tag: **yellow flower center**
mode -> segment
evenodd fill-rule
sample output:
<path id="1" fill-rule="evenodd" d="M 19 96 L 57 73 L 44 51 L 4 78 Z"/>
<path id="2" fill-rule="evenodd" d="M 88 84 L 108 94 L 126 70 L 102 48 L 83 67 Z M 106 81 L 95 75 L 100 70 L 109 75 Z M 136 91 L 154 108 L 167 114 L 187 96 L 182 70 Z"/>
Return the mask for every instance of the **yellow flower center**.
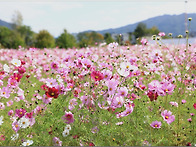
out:
<path id="1" fill-rule="evenodd" d="M 154 126 L 157 127 L 157 125 Z"/>

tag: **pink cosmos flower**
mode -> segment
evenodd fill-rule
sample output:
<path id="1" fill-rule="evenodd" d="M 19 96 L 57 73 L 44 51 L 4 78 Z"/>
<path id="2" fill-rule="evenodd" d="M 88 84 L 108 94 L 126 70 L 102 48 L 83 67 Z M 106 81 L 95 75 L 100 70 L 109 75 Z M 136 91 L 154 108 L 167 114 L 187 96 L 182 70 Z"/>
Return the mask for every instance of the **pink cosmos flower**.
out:
<path id="1" fill-rule="evenodd" d="M 15 113 L 13 112 L 15 111 L 11 110 L 9 112 L 8 110 L 8 115 L 11 116 Z"/>
<path id="2" fill-rule="evenodd" d="M 13 101 L 11 100 L 7 102 L 7 106 L 9 107 L 9 106 L 13 105 Z"/>
<path id="3" fill-rule="evenodd" d="M 114 79 L 112 79 L 107 81 L 106 82 L 106 86 L 108 87 L 108 91 L 109 95 L 113 95 L 115 93 L 118 83 L 119 82 Z"/>
<path id="4" fill-rule="evenodd" d="M 12 124 L 12 129 L 17 133 L 20 128 L 19 123 L 16 121 L 15 120 Z"/>
<path id="5" fill-rule="evenodd" d="M 165 121 L 169 124 L 170 124 L 175 120 L 175 116 L 171 114 L 173 113 L 170 111 L 164 110 L 161 114 L 161 115 Z"/>
<path id="6" fill-rule="evenodd" d="M 2 97 L 9 98 L 10 96 L 10 91 L 8 87 L 3 87 L 1 90 L 0 96 Z"/>
<path id="7" fill-rule="evenodd" d="M 54 145 L 57 146 L 62 146 L 62 142 L 58 137 L 54 137 L 53 140 Z"/>
<path id="8" fill-rule="evenodd" d="M 128 105 L 130 106 L 125 108 L 127 109 L 121 113 L 122 117 L 123 117 L 127 116 L 133 112 L 133 108 L 132 105 Z"/>
<path id="9" fill-rule="evenodd" d="M 110 80 L 110 79 L 112 76 L 112 71 L 104 69 L 102 72 L 103 74 L 103 76 L 105 80 Z"/>
<path id="10" fill-rule="evenodd" d="M 74 122 L 74 115 L 69 111 L 70 112 L 65 112 L 65 114 L 62 118 L 62 119 L 67 121 L 65 123 L 69 124 Z"/>
<path id="11" fill-rule="evenodd" d="M 170 83 L 166 82 L 164 83 L 163 83 L 161 88 L 164 92 L 169 94 L 170 96 L 172 94 L 175 87 L 176 86 Z"/>
<path id="12" fill-rule="evenodd" d="M 150 125 L 151 127 L 156 128 L 161 128 L 162 123 L 157 121 L 153 121 Z"/>
<path id="13" fill-rule="evenodd" d="M 192 122 L 192 118 L 188 118 L 190 119 L 187 119 L 187 121 Z"/>
<path id="14" fill-rule="evenodd" d="M 9 78 L 8 81 L 8 87 L 15 88 L 18 86 L 18 82 L 14 79 L 13 78 Z"/>
<path id="15" fill-rule="evenodd" d="M 124 98 L 120 96 L 121 97 L 114 97 L 112 101 L 111 107 L 115 109 L 118 108 L 122 107 L 124 103 Z"/>
<path id="16" fill-rule="evenodd" d="M 0 110 L 4 110 L 5 108 L 5 107 L 4 103 L 0 102 Z"/>
<path id="17" fill-rule="evenodd" d="M 128 89 L 125 87 L 120 87 L 117 91 L 117 95 L 119 96 L 126 97 L 128 93 Z"/>
<path id="18" fill-rule="evenodd" d="M 91 131 L 93 133 L 97 133 L 99 130 L 97 126 L 96 126 L 92 128 Z"/>
<path id="19" fill-rule="evenodd" d="M 144 38 L 142 38 L 140 42 L 143 44 L 141 45 L 147 45 L 148 44 L 148 40 Z"/>
<path id="20" fill-rule="evenodd" d="M 51 102 L 52 100 L 52 98 L 50 97 L 48 97 L 44 94 L 42 99 L 43 103 L 47 104 Z"/>
<path id="21" fill-rule="evenodd" d="M 89 69 L 92 65 L 92 61 L 90 59 L 84 58 L 81 60 L 81 62 L 84 68 L 88 68 Z"/>
<path id="22" fill-rule="evenodd" d="M 74 106 L 78 104 L 76 99 L 74 98 L 69 101 L 69 106 L 67 107 L 71 110 L 72 110 L 76 107 Z"/>
<path id="23" fill-rule="evenodd" d="M 157 34 L 161 37 L 165 36 L 165 33 L 164 32 L 160 32 Z"/>
<path id="24" fill-rule="evenodd" d="M 182 104 L 186 103 L 186 100 L 183 99 L 181 102 L 182 102 Z"/>
<path id="25" fill-rule="evenodd" d="M 178 107 L 178 103 L 176 102 L 170 102 L 170 104 L 176 107 Z"/>
<path id="26" fill-rule="evenodd" d="M 154 92 L 158 92 L 159 88 L 160 90 L 162 86 L 159 81 L 155 80 L 154 80 L 148 84 L 148 86 L 149 90 L 153 92 L 154 94 Z"/>
<path id="27" fill-rule="evenodd" d="M 109 108 L 109 106 L 105 106 L 105 101 L 103 101 L 102 104 L 99 102 L 98 101 L 98 105 L 101 109 L 105 109 L 105 110 Z"/>

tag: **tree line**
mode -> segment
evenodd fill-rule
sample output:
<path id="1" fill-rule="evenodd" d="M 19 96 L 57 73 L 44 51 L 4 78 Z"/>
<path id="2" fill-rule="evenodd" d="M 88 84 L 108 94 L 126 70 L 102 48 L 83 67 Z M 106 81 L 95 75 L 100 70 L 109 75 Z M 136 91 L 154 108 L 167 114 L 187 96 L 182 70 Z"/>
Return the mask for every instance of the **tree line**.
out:
<path id="1" fill-rule="evenodd" d="M 28 48 L 28 47 L 45 48 L 52 48 L 56 47 L 61 48 L 66 48 L 81 47 L 79 48 L 90 46 L 95 46 L 101 43 L 105 42 L 108 44 L 113 42 L 117 42 L 120 44 L 124 43 L 127 44 L 139 43 L 139 41 L 134 43 L 133 39 L 133 35 L 138 41 L 138 38 L 140 38 L 144 36 L 148 36 L 158 34 L 160 31 L 155 27 L 148 29 L 144 23 L 139 23 L 134 31 L 129 33 L 129 39 L 124 42 L 121 35 L 115 37 L 117 38 L 113 38 L 110 33 L 106 33 L 103 35 L 94 31 L 90 32 L 86 32 L 78 33 L 76 37 L 75 38 L 72 34 L 68 33 L 66 29 L 63 30 L 63 31 L 58 38 L 54 38 L 47 30 L 42 30 L 37 33 L 33 32 L 30 26 L 23 25 L 22 22 L 23 21 L 21 13 L 18 11 L 16 11 L 15 14 L 12 19 L 12 29 L 2 26 L 0 26 L 0 48 L 18 48 L 18 46 L 22 46 Z"/>

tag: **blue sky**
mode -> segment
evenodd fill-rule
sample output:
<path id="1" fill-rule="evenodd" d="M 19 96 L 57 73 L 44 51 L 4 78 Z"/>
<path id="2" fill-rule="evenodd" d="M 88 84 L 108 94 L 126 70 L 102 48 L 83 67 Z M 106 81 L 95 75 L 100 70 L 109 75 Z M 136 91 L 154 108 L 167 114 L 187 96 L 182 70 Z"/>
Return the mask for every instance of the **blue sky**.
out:
<path id="1" fill-rule="evenodd" d="M 63 31 L 63 29 L 67 29 L 71 33 L 76 33 L 87 30 L 101 30 L 111 28 L 115 28 L 138 22 L 149 18 L 161 15 L 168 14 L 174 15 L 175 14 L 180 14 L 185 12 L 185 9 L 189 13 L 196 13 L 196 0 L 188 0 L 187 4 L 185 4 L 185 0 L 0 0 L 0 19 L 5 21 L 10 22 L 13 15 L 16 10 L 20 11 L 23 17 L 23 24 L 27 25 L 31 27 L 33 31 L 38 32 L 43 29 L 47 29 L 52 35 L 56 37 L 60 35 Z"/>

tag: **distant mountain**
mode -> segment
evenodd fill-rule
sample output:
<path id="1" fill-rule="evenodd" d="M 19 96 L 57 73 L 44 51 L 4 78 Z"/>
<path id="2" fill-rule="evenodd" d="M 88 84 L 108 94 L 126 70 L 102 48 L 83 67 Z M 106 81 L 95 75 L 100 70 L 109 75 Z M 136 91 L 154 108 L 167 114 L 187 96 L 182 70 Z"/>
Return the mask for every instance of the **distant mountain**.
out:
<path id="1" fill-rule="evenodd" d="M 12 28 L 12 24 L 4 21 L 0 19 L 0 26 L 4 26 L 10 29 Z"/>
<path id="2" fill-rule="evenodd" d="M 145 23 L 147 26 L 147 28 L 151 28 L 151 27 L 155 26 L 161 31 L 165 32 L 166 34 L 171 33 L 174 35 L 172 36 L 176 36 L 180 34 L 184 35 L 185 33 L 185 13 L 178 15 L 164 15 L 151 18 L 150 18 L 146 20 L 142 21 L 132 24 L 127 25 L 122 27 L 116 28 L 112 28 L 103 30 L 95 31 L 101 34 L 109 33 L 114 34 L 122 34 L 130 32 L 133 32 L 137 26 L 139 22 Z M 196 13 L 190 13 L 192 14 L 187 14 L 187 20 L 190 16 L 192 19 L 190 27 L 190 32 L 196 32 Z M 89 31 L 83 31 L 85 32 L 89 32 L 94 30 L 87 30 Z M 187 21 L 189 24 L 188 20 Z"/>

